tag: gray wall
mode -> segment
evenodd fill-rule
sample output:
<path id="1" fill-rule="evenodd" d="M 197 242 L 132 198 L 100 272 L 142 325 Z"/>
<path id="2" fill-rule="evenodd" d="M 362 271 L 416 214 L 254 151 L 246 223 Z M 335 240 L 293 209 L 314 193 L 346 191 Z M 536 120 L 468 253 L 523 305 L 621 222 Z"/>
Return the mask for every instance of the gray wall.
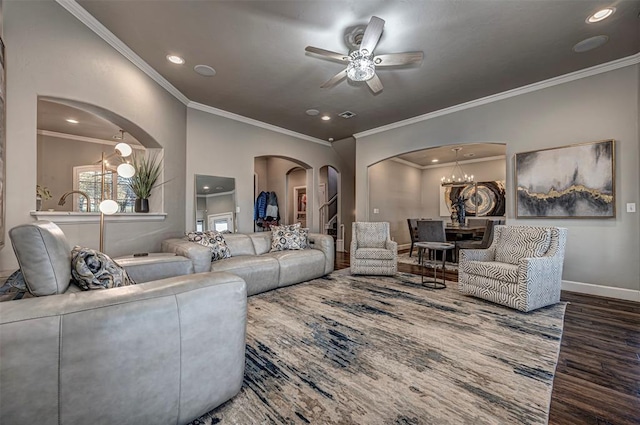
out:
<path id="1" fill-rule="evenodd" d="M 254 157 L 273 156 L 293 158 L 308 165 L 311 169 L 307 174 L 306 185 L 308 189 L 309 208 L 307 225 L 314 231 L 318 231 L 317 214 L 313 214 L 317 209 L 314 187 L 319 183 L 319 169 L 325 165 L 330 165 L 341 171 L 342 164 L 338 155 L 332 147 L 308 141 L 216 115 L 189 108 L 187 112 L 187 158 L 186 165 L 187 181 L 192 182 L 194 174 L 214 174 L 236 178 L 236 197 L 240 212 L 237 216 L 239 232 L 253 232 L 253 209 L 254 205 L 253 184 L 253 176 L 256 162 Z M 193 188 L 191 184 L 186 186 L 186 228 L 193 228 Z M 283 201 L 278 193 L 280 206 Z"/>
<path id="2" fill-rule="evenodd" d="M 340 173 L 339 196 L 341 224 L 344 224 L 345 230 L 344 234 L 345 238 L 345 250 L 348 250 L 351 242 L 351 225 L 356 220 L 355 185 L 355 169 L 356 147 L 356 142 L 353 137 L 350 137 L 333 142 L 332 146 L 339 155 L 341 166 L 337 171 Z"/>
<path id="3" fill-rule="evenodd" d="M 390 235 L 400 244 L 410 243 L 406 218 L 424 217 L 421 205 L 422 183 L 422 170 L 391 160 L 386 160 L 369 167 L 369 216 L 372 221 L 390 222 Z M 379 213 L 374 213 L 374 209 L 378 209 Z"/>
<path id="4" fill-rule="evenodd" d="M 140 251 L 158 251 L 161 240 L 169 236 L 176 236 L 184 231 L 186 106 L 172 96 L 55 2 L 25 2 L 9 1 L 3 7 L 7 70 L 7 110 L 6 229 L 34 220 L 29 211 L 35 209 L 35 195 L 37 160 L 37 99 L 39 95 L 71 99 L 92 104 L 129 120 L 152 136 L 165 150 L 164 180 L 172 180 L 163 186 L 164 198 L 172 201 L 164 203 L 165 220 L 160 222 L 111 222 L 106 225 L 105 252 L 115 256 Z M 98 223 L 61 225 L 71 244 L 98 247 Z M 0 252 L 0 271 L 18 268 L 12 249 L 5 249 Z M 193 187 L 189 196 L 193 203 Z M 161 191 L 151 196 L 163 196 Z"/>
<path id="5" fill-rule="evenodd" d="M 494 142 L 507 143 L 507 182 L 508 192 L 507 215 L 510 224 L 554 225 L 568 228 L 568 241 L 564 272 L 564 280 L 640 291 L 640 213 L 626 213 L 625 203 L 638 201 L 640 197 L 640 161 L 638 125 L 639 113 L 639 65 L 634 65 L 445 115 L 357 139 L 356 182 L 357 217 L 360 221 L 369 219 L 367 167 L 385 158 L 427 147 L 477 142 Z M 616 219 L 558 219 L 515 220 L 513 192 L 513 157 L 515 153 L 605 139 L 616 139 Z"/>

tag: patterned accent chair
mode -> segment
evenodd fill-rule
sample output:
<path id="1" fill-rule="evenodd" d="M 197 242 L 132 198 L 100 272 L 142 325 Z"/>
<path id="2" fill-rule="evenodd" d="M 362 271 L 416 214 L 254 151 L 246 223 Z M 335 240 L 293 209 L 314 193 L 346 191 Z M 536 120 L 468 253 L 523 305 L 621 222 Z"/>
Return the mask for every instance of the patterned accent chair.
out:
<path id="1" fill-rule="evenodd" d="M 562 274 L 567 233 L 567 229 L 554 227 L 514 226 L 496 225 L 494 231 L 494 239 L 488 249 L 479 249 L 461 250 L 460 254 L 458 287 L 461 292 L 526 312 L 559 302 L 560 298 Z"/>
<path id="2" fill-rule="evenodd" d="M 350 269 L 352 274 L 369 275 L 394 275 L 397 271 L 397 243 L 390 239 L 390 230 L 388 222 L 354 222 L 352 228 L 352 238 L 350 254 Z"/>

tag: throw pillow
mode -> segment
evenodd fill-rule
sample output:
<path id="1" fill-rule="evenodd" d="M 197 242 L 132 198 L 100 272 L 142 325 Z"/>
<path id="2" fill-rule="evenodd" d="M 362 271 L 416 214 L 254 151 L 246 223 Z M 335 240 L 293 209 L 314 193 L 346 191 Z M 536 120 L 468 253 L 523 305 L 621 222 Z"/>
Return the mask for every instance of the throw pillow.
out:
<path id="1" fill-rule="evenodd" d="M 135 283 L 129 276 L 125 269 L 119 265 L 107 255 L 97 250 L 75 246 L 72 251 L 72 264 L 71 273 L 74 283 L 83 290 L 100 289 L 106 289 L 114 287 L 134 285 Z"/>
<path id="2" fill-rule="evenodd" d="M 231 252 L 228 246 L 224 237 L 223 233 L 216 231 L 208 231 L 205 232 L 208 241 L 208 245 L 211 250 L 212 254 L 212 261 L 218 260 L 231 257 Z"/>
<path id="3" fill-rule="evenodd" d="M 303 249 L 300 233 L 300 222 L 293 225 L 271 226 L 272 234 L 271 252 L 286 250 L 298 250 Z"/>
<path id="4" fill-rule="evenodd" d="M 309 228 L 299 228 L 299 233 L 301 241 L 301 249 L 305 249 L 309 247 L 308 236 L 309 232 Z"/>
<path id="5" fill-rule="evenodd" d="M 197 232 L 196 231 L 185 233 L 189 241 L 197 243 L 207 247 L 212 251 L 212 261 L 231 257 L 231 252 L 221 232 L 213 231 Z"/>
<path id="6" fill-rule="evenodd" d="M 33 297 L 33 295 L 29 293 L 21 271 L 20 269 L 10 275 L 5 282 L 3 286 L 0 287 L 0 302 L 5 301 L 18 300 L 20 299 Z"/>

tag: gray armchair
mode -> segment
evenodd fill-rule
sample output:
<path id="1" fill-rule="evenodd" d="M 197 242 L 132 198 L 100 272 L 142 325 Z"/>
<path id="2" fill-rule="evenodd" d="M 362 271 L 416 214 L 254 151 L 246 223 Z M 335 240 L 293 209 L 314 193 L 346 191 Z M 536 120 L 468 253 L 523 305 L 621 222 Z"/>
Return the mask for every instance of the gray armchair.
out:
<path id="1" fill-rule="evenodd" d="M 79 425 L 92 423 L 109 424 L 185 424 L 233 397 L 241 389 L 244 367 L 246 312 L 246 284 L 239 276 L 222 272 L 178 275 L 186 270 L 183 261 L 178 262 L 177 276 L 130 286 L 80 292 L 69 286 L 71 258 L 68 244 L 62 231 L 53 223 L 42 221 L 16 227 L 10 231 L 11 240 L 29 289 L 35 298 L 0 302 L 0 424 L 46 424 Z M 158 275 L 151 263 L 147 269 L 138 262 L 136 272 L 138 276 Z M 160 274 L 167 272 L 167 259 L 162 257 Z"/>
<path id="2" fill-rule="evenodd" d="M 354 222 L 352 228 L 352 238 L 350 254 L 350 268 L 352 274 L 373 275 L 394 275 L 397 271 L 397 243 L 390 239 L 389 222 Z"/>
<path id="3" fill-rule="evenodd" d="M 567 229 L 554 227 L 512 226 L 496 225 L 494 231 L 494 239 L 488 249 L 466 249 L 460 251 L 458 288 L 462 293 L 471 295 L 526 312 L 559 302 L 560 297 Z"/>

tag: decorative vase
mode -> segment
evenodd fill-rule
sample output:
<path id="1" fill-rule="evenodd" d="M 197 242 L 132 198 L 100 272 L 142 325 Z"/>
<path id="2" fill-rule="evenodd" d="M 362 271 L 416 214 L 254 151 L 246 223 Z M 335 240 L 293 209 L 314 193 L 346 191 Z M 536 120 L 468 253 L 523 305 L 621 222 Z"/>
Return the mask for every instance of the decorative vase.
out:
<path id="1" fill-rule="evenodd" d="M 40 197 L 36 197 L 36 211 L 41 211 L 42 205 L 42 198 Z"/>
<path id="2" fill-rule="evenodd" d="M 464 225 L 466 221 L 466 213 L 465 208 L 463 203 L 458 209 L 457 212 L 457 219 L 460 226 Z"/>
<path id="3" fill-rule="evenodd" d="M 148 199 L 144 198 L 145 199 L 136 198 L 135 202 L 134 211 L 137 213 L 148 213 L 149 211 L 149 203 Z"/>

